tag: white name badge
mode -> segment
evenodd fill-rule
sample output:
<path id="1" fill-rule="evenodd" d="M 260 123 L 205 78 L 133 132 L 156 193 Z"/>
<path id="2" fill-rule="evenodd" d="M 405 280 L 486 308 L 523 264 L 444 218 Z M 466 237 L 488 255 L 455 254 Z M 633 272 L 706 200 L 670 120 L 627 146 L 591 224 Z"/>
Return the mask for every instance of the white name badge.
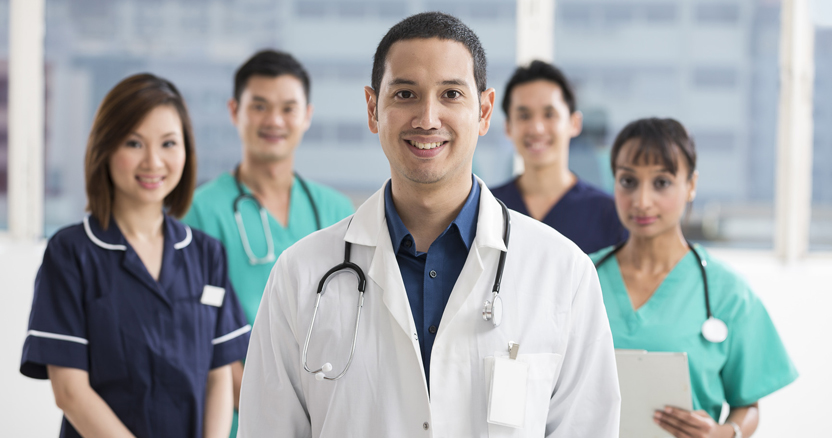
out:
<path id="1" fill-rule="evenodd" d="M 200 302 L 203 304 L 218 307 L 222 305 L 226 289 L 210 285 L 205 285 L 203 291 Z"/>
<path id="2" fill-rule="evenodd" d="M 487 423 L 516 428 L 523 428 L 525 416 L 529 364 L 507 357 L 494 357 L 493 362 L 488 399 Z"/>

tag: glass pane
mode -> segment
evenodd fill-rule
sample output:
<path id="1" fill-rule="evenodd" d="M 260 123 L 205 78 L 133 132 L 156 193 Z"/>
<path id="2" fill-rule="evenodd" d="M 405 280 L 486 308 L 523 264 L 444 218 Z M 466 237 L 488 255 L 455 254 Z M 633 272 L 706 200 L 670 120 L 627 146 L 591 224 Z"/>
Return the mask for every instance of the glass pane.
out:
<path id="1" fill-rule="evenodd" d="M 779 0 L 640 2 L 562 0 L 558 2 L 556 25 L 556 61 L 576 85 L 579 106 L 585 117 L 584 141 L 572 142 L 570 164 L 578 175 L 611 191 L 612 181 L 608 152 L 616 134 L 629 122 L 642 117 L 672 117 L 684 123 L 697 143 L 699 179 L 696 201 L 686 223 L 686 236 L 715 245 L 770 248 L 773 244 L 774 216 L 773 211 L 778 89 Z"/>
<path id="2" fill-rule="evenodd" d="M 810 228 L 810 250 L 819 250 L 828 251 L 832 250 L 832 2 L 815 1 L 813 5 L 816 19 L 814 105 L 813 191 L 812 196 L 812 220 Z"/>
<path id="3" fill-rule="evenodd" d="M 95 111 L 106 93 L 120 80 L 132 74 L 150 72 L 171 80 L 183 94 L 189 107 L 196 137 L 200 183 L 230 168 L 240 159 L 237 135 L 228 118 L 226 103 L 232 92 L 234 70 L 249 56 L 262 47 L 280 47 L 285 19 L 280 19 L 287 4 L 270 0 L 222 1 L 206 3 L 195 0 L 162 1 L 126 0 L 116 2 L 107 0 L 46 0 L 47 121 L 45 222 L 47 236 L 64 225 L 79 221 L 83 217 L 86 200 L 84 189 L 83 161 L 87 138 Z"/>
<path id="4" fill-rule="evenodd" d="M 231 97 L 234 70 L 259 48 L 270 47 L 289 51 L 305 64 L 312 78 L 311 101 L 316 107 L 312 125 L 295 157 L 299 174 L 330 185 L 352 196 L 355 202 L 361 202 L 389 176 L 389 167 L 375 136 L 368 131 L 363 87 L 369 84 L 373 53 L 382 36 L 396 21 L 420 10 L 443 10 L 457 14 L 478 33 L 489 55 L 489 85 L 501 89 L 514 65 L 515 4 L 513 0 L 456 0 L 428 2 L 412 0 L 317 0 L 313 1 L 225 0 L 206 3 L 195 0 L 46 0 L 47 125 L 45 218 L 47 235 L 83 217 L 85 204 L 83 162 L 86 140 L 96 107 L 109 89 L 127 75 L 148 71 L 170 79 L 181 89 L 189 106 L 196 134 L 200 183 L 232 168 L 241 159 L 238 135 L 229 120 L 225 102 Z M 490 133 L 481 140 L 475 160 L 476 171 L 489 182 L 498 183 L 509 176 L 512 147 L 502 135 L 502 114 L 496 113 Z"/>
<path id="5" fill-rule="evenodd" d="M 4 230 L 8 228 L 8 69 L 9 47 L 9 0 L 0 0 L 0 230 Z"/>
<path id="6" fill-rule="evenodd" d="M 301 175 L 335 186 L 350 196 L 358 204 L 378 189 L 389 176 L 389 166 L 376 136 L 368 130 L 363 87 L 370 84 L 373 54 L 381 38 L 392 25 L 415 12 L 438 10 L 456 15 L 476 32 L 486 50 L 488 58 L 488 87 L 496 87 L 499 101 L 500 92 L 514 68 L 515 20 L 515 0 L 384 1 L 331 0 L 327 1 L 296 1 L 289 12 L 292 18 L 286 21 L 286 34 L 294 37 L 285 39 L 283 47 L 297 56 L 308 68 L 312 77 L 312 99 L 315 109 L 312 125 L 297 153 L 296 167 Z M 501 183 L 510 176 L 513 148 L 503 134 L 503 114 L 497 109 L 488 134 L 480 139 L 474 161 L 474 171 L 489 184 Z"/>

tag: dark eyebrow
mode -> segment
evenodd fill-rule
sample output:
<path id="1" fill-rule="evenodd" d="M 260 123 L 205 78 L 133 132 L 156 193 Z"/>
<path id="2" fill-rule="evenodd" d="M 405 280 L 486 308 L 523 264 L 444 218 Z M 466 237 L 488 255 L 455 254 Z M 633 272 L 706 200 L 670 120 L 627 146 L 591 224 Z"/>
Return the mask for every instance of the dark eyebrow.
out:
<path id="1" fill-rule="evenodd" d="M 411 80 L 399 78 L 395 78 L 388 83 L 389 86 L 404 85 L 416 85 L 416 82 Z"/>
<path id="2" fill-rule="evenodd" d="M 450 80 L 445 80 L 440 83 L 442 85 L 455 85 L 460 86 L 467 87 L 467 82 L 461 79 L 452 79 Z"/>
<path id="3" fill-rule="evenodd" d="M 269 102 L 266 98 L 259 96 L 253 96 L 252 99 L 254 101 L 265 103 L 269 103 Z"/>

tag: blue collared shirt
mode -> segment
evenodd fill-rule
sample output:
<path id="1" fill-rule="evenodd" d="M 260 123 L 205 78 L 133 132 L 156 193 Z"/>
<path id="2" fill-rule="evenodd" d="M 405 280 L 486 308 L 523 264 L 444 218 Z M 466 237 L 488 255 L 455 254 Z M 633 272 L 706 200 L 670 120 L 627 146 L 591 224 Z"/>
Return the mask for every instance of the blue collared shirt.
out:
<path id="1" fill-rule="evenodd" d="M 457 217 L 430 246 L 427 253 L 417 252 L 412 236 L 403 223 L 394 205 L 392 197 L 392 181 L 385 187 L 385 215 L 392 243 L 404 284 L 418 335 L 426 378 L 429 382 L 431 350 L 439 327 L 441 318 L 455 283 L 461 272 L 476 234 L 480 192 L 479 184 L 472 176 L 473 184 L 469 195 Z"/>

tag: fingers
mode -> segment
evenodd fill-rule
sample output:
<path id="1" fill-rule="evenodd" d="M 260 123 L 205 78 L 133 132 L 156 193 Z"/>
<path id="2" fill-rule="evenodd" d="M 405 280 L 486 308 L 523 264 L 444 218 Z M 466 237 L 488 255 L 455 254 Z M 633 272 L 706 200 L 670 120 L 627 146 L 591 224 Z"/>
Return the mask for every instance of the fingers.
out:
<path id="1" fill-rule="evenodd" d="M 668 406 L 662 411 L 658 411 L 663 415 L 682 423 L 690 428 L 701 430 L 706 430 L 711 429 L 708 420 L 711 418 L 703 411 L 692 412 L 682 409 L 675 408 Z"/>
<path id="2" fill-rule="evenodd" d="M 654 420 L 661 428 L 670 433 L 677 438 L 694 438 L 694 435 L 689 434 L 689 433 L 675 425 L 665 420 L 671 418 L 666 415 L 662 416 L 658 410 L 654 416 Z"/>

